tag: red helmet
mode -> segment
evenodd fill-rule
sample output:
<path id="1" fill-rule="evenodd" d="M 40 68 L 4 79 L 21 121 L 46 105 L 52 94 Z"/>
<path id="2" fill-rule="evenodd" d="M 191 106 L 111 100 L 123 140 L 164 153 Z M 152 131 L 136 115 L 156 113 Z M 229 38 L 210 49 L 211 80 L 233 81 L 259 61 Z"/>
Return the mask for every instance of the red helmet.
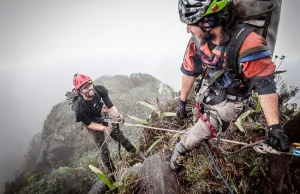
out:
<path id="1" fill-rule="evenodd" d="M 89 76 L 81 74 L 75 74 L 73 80 L 73 84 L 76 90 L 80 89 L 81 86 L 88 82 L 92 82 L 91 78 Z"/>

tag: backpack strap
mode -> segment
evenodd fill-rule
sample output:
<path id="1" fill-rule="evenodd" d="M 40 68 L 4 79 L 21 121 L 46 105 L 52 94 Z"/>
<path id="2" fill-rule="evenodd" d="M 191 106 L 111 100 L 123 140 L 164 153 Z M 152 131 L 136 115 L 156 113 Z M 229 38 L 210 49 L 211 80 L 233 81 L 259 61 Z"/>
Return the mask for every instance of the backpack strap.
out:
<path id="1" fill-rule="evenodd" d="M 267 46 L 262 45 L 264 46 L 258 46 L 251 49 L 249 49 L 243 52 L 238 55 L 238 61 L 245 57 L 246 57 L 255 53 L 258 53 L 264 51 L 268 51 L 269 49 L 269 47 Z"/>
<path id="2" fill-rule="evenodd" d="M 237 61 L 238 61 L 239 52 L 240 48 L 243 43 L 245 39 L 249 34 L 257 29 L 258 28 L 254 26 L 249 24 L 244 23 L 236 26 L 234 28 L 231 32 L 230 39 L 226 49 L 226 67 L 233 79 L 239 79 L 239 74 L 240 74 Z"/>
<path id="3" fill-rule="evenodd" d="M 238 64 L 245 62 L 246 62 L 254 60 L 263 58 L 271 55 L 272 54 L 270 50 L 265 50 L 267 51 L 257 52 L 259 53 L 254 53 L 250 55 L 240 59 L 239 61 L 238 59 Z"/>
<path id="4" fill-rule="evenodd" d="M 195 44 L 196 48 L 197 53 L 200 49 L 200 43 L 194 35 L 193 35 L 191 39 L 192 39 Z"/>
<path id="5" fill-rule="evenodd" d="M 98 101 L 100 102 L 102 98 L 99 93 L 98 88 L 95 88 L 94 86 L 95 95 Z"/>

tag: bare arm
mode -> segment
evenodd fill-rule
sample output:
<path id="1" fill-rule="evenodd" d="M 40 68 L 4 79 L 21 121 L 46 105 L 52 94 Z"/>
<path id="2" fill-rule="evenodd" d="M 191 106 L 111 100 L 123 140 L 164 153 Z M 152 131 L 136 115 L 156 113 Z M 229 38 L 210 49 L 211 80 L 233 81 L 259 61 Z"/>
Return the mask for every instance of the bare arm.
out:
<path id="1" fill-rule="evenodd" d="M 263 110 L 264 112 L 265 117 L 267 121 L 268 126 L 276 124 L 280 123 L 279 122 L 279 118 L 278 101 L 278 97 L 276 93 L 272 93 L 274 94 L 269 94 L 259 95 L 259 99 Z"/>
<path id="2" fill-rule="evenodd" d="M 278 97 L 276 93 L 272 93 L 274 94 L 259 95 L 259 99 L 261 103 L 269 128 L 268 137 L 268 144 L 275 149 L 279 150 L 280 151 L 287 152 L 290 150 L 289 147 L 289 141 L 288 137 L 284 132 L 281 127 L 279 123 L 279 116 L 278 101 Z"/>
<path id="3" fill-rule="evenodd" d="M 116 107 L 114 106 L 113 106 L 108 110 L 110 115 L 114 117 L 117 117 L 119 113 Z"/>
<path id="4" fill-rule="evenodd" d="M 183 74 L 182 77 L 182 84 L 181 95 L 181 99 L 182 101 L 186 101 L 187 98 L 190 93 L 191 90 L 193 86 L 193 84 L 196 78 L 195 76 L 190 76 Z"/>
<path id="5" fill-rule="evenodd" d="M 93 122 L 91 122 L 91 124 L 87 126 L 87 128 L 92 130 L 99 131 L 104 131 L 105 127 L 104 125 Z"/>

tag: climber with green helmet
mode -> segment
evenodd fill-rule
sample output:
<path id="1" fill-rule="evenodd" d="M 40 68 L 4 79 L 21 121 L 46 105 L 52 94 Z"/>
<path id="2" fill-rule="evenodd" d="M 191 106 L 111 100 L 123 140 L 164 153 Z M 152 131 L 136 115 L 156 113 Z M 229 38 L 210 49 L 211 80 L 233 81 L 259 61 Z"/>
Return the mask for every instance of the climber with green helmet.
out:
<path id="1" fill-rule="evenodd" d="M 187 47 L 181 67 L 182 75 L 182 84 L 181 93 L 177 109 L 177 117 L 182 118 L 186 117 L 186 104 L 187 98 L 193 87 L 195 80 L 196 105 L 194 109 L 194 126 L 186 130 L 186 133 L 181 135 L 181 140 L 176 145 L 170 161 L 170 167 L 174 170 L 178 170 L 182 165 L 182 157 L 188 152 L 198 147 L 202 141 L 216 136 L 218 132 L 226 130 L 232 121 L 234 121 L 243 110 L 250 96 L 250 92 L 254 89 L 257 93 L 268 125 L 268 144 L 274 148 L 284 152 L 289 150 L 289 141 L 279 122 L 278 98 L 274 78 L 275 65 L 272 61 L 272 54 L 267 44 L 266 40 L 255 31 L 257 28 L 251 25 L 243 23 L 240 18 L 240 11 L 235 1 L 225 0 L 179 0 L 178 7 L 181 22 L 187 24 L 187 32 L 193 35 Z"/>

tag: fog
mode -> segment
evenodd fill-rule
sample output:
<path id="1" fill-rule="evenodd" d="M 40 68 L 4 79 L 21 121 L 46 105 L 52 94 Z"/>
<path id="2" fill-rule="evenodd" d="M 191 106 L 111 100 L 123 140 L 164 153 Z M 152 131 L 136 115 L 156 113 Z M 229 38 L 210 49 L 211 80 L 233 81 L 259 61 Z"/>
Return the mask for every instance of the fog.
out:
<path id="1" fill-rule="evenodd" d="M 21 160 L 26 146 L 33 135 L 42 130 L 44 120 L 54 105 L 63 100 L 65 92 L 72 89 L 72 78 L 76 72 L 88 74 L 95 79 L 102 75 L 109 75 L 139 73 L 148 73 L 179 90 L 181 72 L 179 70 L 185 49 L 190 36 L 186 32 L 186 26 L 179 21 L 177 9 L 177 1 L 170 0 L 158 1 L 126 1 L 94 0 L 76 1 L 67 0 L 63 1 L 11 0 L 0 0 L 0 89 L 1 93 L 0 108 L 0 184 L 9 179 L 13 178 L 17 165 Z M 286 56 L 281 69 L 289 70 L 283 77 L 291 84 L 298 84 L 297 74 L 298 74 L 300 58 L 298 53 L 299 46 L 298 33 L 300 29 L 300 23 L 295 21 L 299 18 L 300 1 L 295 0 L 283 1 L 281 20 L 275 54 Z"/>

